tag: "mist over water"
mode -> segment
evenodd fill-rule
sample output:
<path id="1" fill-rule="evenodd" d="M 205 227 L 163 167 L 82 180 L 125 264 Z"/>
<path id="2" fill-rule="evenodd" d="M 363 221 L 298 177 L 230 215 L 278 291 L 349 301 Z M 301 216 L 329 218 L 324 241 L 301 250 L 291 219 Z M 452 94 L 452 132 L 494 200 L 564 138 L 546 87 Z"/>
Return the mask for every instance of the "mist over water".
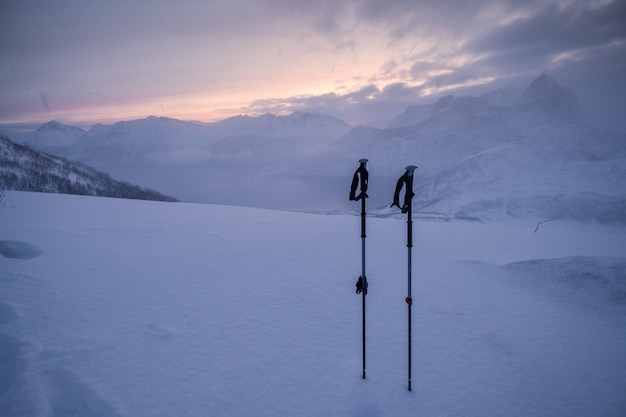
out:
<path id="1" fill-rule="evenodd" d="M 162 166 L 152 165 L 135 166 L 128 165 L 108 166 L 107 170 L 115 178 L 143 185 L 147 187 L 157 189 L 166 194 L 185 202 L 256 207 L 271 209 L 302 211 L 360 211 L 360 205 L 348 200 L 352 174 L 319 175 L 290 173 L 271 173 L 258 168 L 244 167 L 196 165 L 195 164 Z M 369 208 L 378 208 L 389 206 L 392 200 L 396 178 L 388 176 L 374 176 L 370 177 L 367 203 Z"/>

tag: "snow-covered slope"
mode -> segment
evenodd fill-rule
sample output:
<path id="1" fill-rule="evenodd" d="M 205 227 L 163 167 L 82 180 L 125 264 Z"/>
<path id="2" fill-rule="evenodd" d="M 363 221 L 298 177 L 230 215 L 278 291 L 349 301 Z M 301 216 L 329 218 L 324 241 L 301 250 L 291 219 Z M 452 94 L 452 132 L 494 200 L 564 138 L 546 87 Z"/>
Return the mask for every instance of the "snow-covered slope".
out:
<path id="1" fill-rule="evenodd" d="M 561 221 L 543 223 L 535 234 L 536 220 L 483 223 L 414 221 L 412 336 L 412 392 L 407 391 L 406 221 L 392 218 L 368 218 L 367 379 L 361 379 L 361 296 L 355 294 L 355 283 L 362 266 L 359 216 L 328 216 L 210 205 L 148 202 L 47 194 L 7 192 L 5 208 L 0 208 L 0 416 L 218 416 L 466 416 L 551 417 L 555 415 L 621 417 L 625 409 L 626 293 L 626 229 Z"/>
<path id="2" fill-rule="evenodd" d="M 0 190 L 15 190 L 73 194 L 156 200 L 161 201 L 175 201 L 175 199 L 151 190 L 124 182 L 114 180 L 107 174 L 85 165 L 49 154 L 44 153 L 22 145 L 16 144 L 0 134 Z"/>
<path id="3" fill-rule="evenodd" d="M 416 204 L 422 210 L 448 213 L 463 217 L 535 216 L 549 218 L 570 218 L 587 221 L 616 222 L 626 224 L 626 191 L 623 186 L 626 182 L 626 138 L 620 134 L 569 127 L 543 127 L 526 131 L 507 143 L 497 145 L 463 159 L 433 177 L 420 182 L 416 189 Z"/>

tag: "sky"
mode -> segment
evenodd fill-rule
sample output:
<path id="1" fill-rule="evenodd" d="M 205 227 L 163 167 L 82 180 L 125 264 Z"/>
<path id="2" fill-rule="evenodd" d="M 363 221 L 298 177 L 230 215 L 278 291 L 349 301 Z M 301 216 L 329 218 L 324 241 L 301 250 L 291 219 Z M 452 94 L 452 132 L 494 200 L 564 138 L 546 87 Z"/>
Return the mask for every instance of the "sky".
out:
<path id="1" fill-rule="evenodd" d="M 509 85 L 524 87 L 543 72 L 576 91 L 584 106 L 599 104 L 626 107 L 626 0 L 382 0 L 230 0 L 226 1 L 194 0 L 2 0 L 0 7 L 0 126 L 34 126 L 52 120 L 87 128 L 97 123 L 110 123 L 153 115 L 209 122 L 240 114 L 285 114 L 298 111 L 332 115 L 352 124 L 385 124 L 411 104 L 429 103 L 446 94 L 478 94 Z"/>

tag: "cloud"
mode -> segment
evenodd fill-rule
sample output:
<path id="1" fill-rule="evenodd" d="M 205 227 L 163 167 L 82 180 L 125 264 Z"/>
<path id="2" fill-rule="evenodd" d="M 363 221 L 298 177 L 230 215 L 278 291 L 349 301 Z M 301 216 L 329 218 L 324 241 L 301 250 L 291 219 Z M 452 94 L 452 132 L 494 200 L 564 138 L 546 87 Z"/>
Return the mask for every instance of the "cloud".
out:
<path id="1" fill-rule="evenodd" d="M 507 25 L 499 27 L 467 43 L 467 49 L 479 55 L 487 54 L 486 61 L 501 64 L 505 61 L 517 65 L 530 61 L 531 65 L 540 60 L 546 60 L 550 57 L 565 51 L 595 47 L 619 40 L 626 40 L 626 4 L 620 0 L 599 8 L 562 8 L 554 4 L 549 4 L 530 16 L 518 19 Z"/>
<path id="2" fill-rule="evenodd" d="M 373 126 L 382 127 L 387 125 L 390 121 L 407 107 L 420 101 L 422 92 L 420 87 L 414 87 L 401 83 L 388 84 L 382 90 L 374 85 L 366 85 L 354 91 L 347 92 L 343 94 L 332 93 L 317 95 L 257 100 L 250 105 L 241 109 L 242 113 L 255 114 L 270 113 L 279 114 L 290 113 L 295 111 L 333 115 L 353 125 L 361 124 L 367 122 Z"/>
<path id="3" fill-rule="evenodd" d="M 353 124 L 382 119 L 391 111 L 383 109 L 386 104 L 393 109 L 422 100 L 426 94 L 465 92 L 495 83 L 524 82 L 545 71 L 591 94 L 593 87 L 623 101 L 626 94 L 622 75 L 626 72 L 626 3 L 622 0 L 440 0 L 435 2 L 420 0 L 319 0 L 232 0 L 228 2 L 117 0 L 104 2 L 24 0 L 3 4 L 0 16 L 0 115 L 11 115 L 11 121 L 29 121 L 28 112 L 55 118 L 88 109 L 95 119 L 99 111 L 138 115 L 143 109 L 180 109 L 180 113 L 169 116 L 182 117 L 194 104 L 193 116 L 240 111 L 316 111 L 342 115 Z"/>

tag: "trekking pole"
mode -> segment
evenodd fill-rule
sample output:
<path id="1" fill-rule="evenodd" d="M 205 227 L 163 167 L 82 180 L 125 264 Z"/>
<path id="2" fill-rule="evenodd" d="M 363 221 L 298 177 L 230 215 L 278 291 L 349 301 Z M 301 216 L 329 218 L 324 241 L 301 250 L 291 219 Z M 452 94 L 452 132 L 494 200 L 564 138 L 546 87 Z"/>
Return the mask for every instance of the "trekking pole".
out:
<path id="1" fill-rule="evenodd" d="M 356 284 L 356 294 L 362 293 L 362 353 L 363 369 L 362 378 L 366 379 L 366 330 L 365 307 L 365 297 L 367 293 L 368 284 L 365 272 L 365 249 L 366 227 L 366 199 L 369 196 L 366 194 L 368 183 L 368 172 L 366 168 L 367 159 L 359 159 L 360 165 L 355 172 L 353 177 L 349 199 L 352 201 L 357 201 L 361 200 L 361 230 L 362 252 L 362 272 Z M 357 187 L 360 187 L 360 193 L 356 196 Z"/>
<path id="2" fill-rule="evenodd" d="M 412 369 L 411 356 L 412 347 L 411 344 L 411 318 L 412 296 L 411 292 L 412 288 L 412 211 L 412 199 L 414 195 L 413 190 L 413 177 L 414 171 L 418 167 L 410 165 L 405 168 L 405 173 L 398 179 L 394 195 L 394 199 L 391 207 L 396 206 L 401 208 L 402 213 L 408 213 L 407 224 L 407 237 L 408 259 L 408 275 L 407 279 L 408 285 L 408 294 L 405 300 L 408 306 L 408 390 L 411 391 L 411 367 Z M 400 192 L 403 186 L 406 187 L 403 206 L 400 206 Z"/>

